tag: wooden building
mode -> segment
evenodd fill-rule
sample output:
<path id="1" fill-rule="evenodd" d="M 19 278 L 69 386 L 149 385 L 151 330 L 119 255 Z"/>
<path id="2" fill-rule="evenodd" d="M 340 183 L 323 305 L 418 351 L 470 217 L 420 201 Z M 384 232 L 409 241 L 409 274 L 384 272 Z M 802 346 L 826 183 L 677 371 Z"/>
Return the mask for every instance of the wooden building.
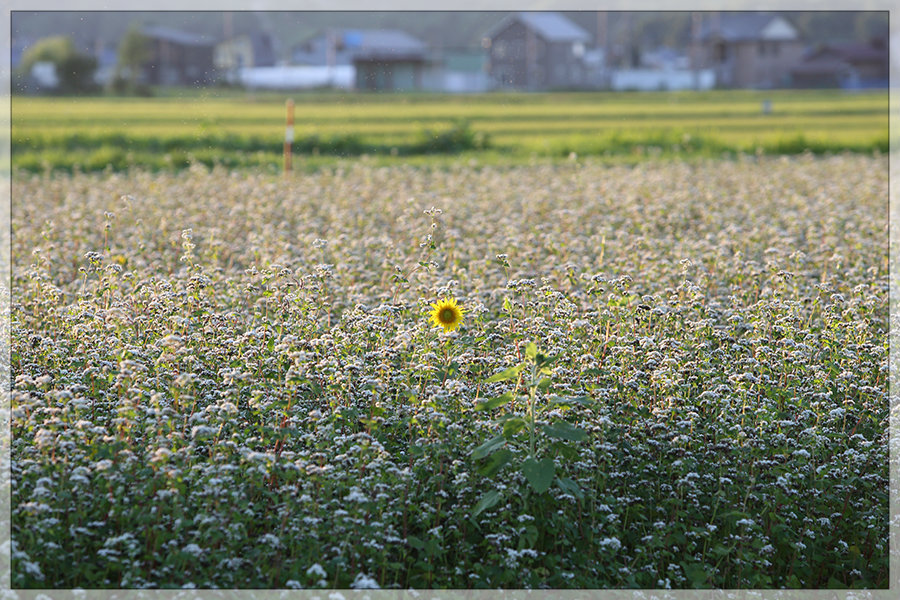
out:
<path id="1" fill-rule="evenodd" d="M 790 71 L 794 87 L 811 88 L 838 88 L 853 89 L 888 88 L 890 79 L 890 59 L 887 38 L 875 38 L 867 42 L 857 42 L 826 44 L 815 49 L 807 55 L 803 61 Z"/>
<path id="2" fill-rule="evenodd" d="M 526 90 L 573 89 L 588 87 L 590 83 L 589 70 L 584 61 L 585 54 L 592 39 L 587 32 L 557 12 L 517 12 L 506 17 L 486 34 L 483 43 L 489 54 L 489 74 L 497 87 Z"/>
<path id="3" fill-rule="evenodd" d="M 274 41 L 270 35 L 260 32 L 251 33 L 238 35 L 223 41 L 216 45 L 214 51 L 214 66 L 221 71 L 231 71 L 247 67 L 268 67 L 276 65 L 276 57 Z"/>
<path id="4" fill-rule="evenodd" d="M 216 78 L 214 63 L 214 43 L 201 36 L 178 30 L 155 26 L 142 27 L 141 33 L 146 37 L 150 51 L 150 58 L 145 62 L 141 77 L 142 83 L 153 85 L 170 85 L 175 86 L 206 85 L 214 82 Z"/>
<path id="5" fill-rule="evenodd" d="M 805 48 L 798 29 L 784 16 L 772 14 L 731 12 L 717 13 L 704 16 L 694 50 L 699 62 L 696 68 L 714 68 L 717 87 L 763 89 L 791 86 L 791 69 L 802 61 Z"/>
<path id="6" fill-rule="evenodd" d="M 352 65 L 355 71 L 355 88 L 362 91 L 407 91 L 423 89 L 423 76 L 427 61 L 427 45 L 408 33 L 398 30 L 362 29 L 328 29 L 293 47 L 291 54 L 293 63 L 300 65 L 334 67 Z"/>

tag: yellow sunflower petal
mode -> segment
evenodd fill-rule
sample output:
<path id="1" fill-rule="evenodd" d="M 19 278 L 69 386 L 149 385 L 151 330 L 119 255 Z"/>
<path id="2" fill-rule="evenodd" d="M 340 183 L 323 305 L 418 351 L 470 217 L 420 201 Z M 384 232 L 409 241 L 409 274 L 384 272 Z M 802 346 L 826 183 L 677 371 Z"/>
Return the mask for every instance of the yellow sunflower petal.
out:
<path id="1" fill-rule="evenodd" d="M 432 309 L 430 317 L 435 326 L 439 326 L 443 328 L 445 332 L 452 331 L 458 327 L 462 320 L 463 311 L 458 305 L 454 298 L 444 298 L 435 303 L 431 304 Z"/>

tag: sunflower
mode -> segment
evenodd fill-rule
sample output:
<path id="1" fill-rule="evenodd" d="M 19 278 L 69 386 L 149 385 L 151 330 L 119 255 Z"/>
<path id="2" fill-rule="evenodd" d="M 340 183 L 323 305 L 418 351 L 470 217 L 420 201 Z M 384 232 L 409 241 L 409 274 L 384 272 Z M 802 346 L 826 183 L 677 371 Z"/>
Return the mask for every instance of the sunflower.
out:
<path id="1" fill-rule="evenodd" d="M 431 304 L 432 310 L 430 314 L 431 319 L 436 326 L 443 327 L 445 332 L 450 332 L 457 328 L 462 320 L 463 311 L 457 304 L 455 298 L 445 298 Z"/>

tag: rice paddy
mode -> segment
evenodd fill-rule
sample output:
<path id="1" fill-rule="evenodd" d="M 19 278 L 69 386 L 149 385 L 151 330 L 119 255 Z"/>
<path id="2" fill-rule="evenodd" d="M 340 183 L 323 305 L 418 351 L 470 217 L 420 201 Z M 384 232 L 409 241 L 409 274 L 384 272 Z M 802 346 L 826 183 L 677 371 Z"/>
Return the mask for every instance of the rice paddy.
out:
<path id="1" fill-rule="evenodd" d="M 379 157 L 384 164 L 406 163 L 412 157 L 429 165 L 434 154 L 461 154 L 495 164 L 521 164 L 533 159 L 564 160 L 571 154 L 597 156 L 613 162 L 638 162 L 648 157 L 713 158 L 743 154 L 784 154 L 888 151 L 888 93 L 863 93 L 780 91 L 720 91 L 704 93 L 652 93 L 486 94 L 470 96 L 333 94 L 296 94 L 295 151 L 304 158 L 298 168 L 312 170 L 347 157 L 366 155 Z M 280 169 L 285 117 L 285 94 L 246 94 L 212 91 L 189 98 L 12 98 L 12 167 L 32 172 L 145 168 L 165 171 L 193 165 Z"/>

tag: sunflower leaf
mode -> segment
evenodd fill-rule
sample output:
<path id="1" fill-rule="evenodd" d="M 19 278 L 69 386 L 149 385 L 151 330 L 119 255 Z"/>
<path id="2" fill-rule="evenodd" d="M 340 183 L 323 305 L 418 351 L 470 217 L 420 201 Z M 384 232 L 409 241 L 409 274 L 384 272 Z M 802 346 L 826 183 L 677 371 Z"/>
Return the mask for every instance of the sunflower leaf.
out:
<path id="1" fill-rule="evenodd" d="M 491 478 L 495 475 L 505 466 L 510 462 L 514 455 L 512 451 L 506 448 L 501 448 L 489 456 L 477 469 L 478 473 L 484 477 Z"/>
<path id="2" fill-rule="evenodd" d="M 570 478 L 558 477 L 556 479 L 557 486 L 563 491 L 570 494 L 579 499 L 583 497 L 583 492 L 578 484 Z"/>
<path id="3" fill-rule="evenodd" d="M 488 490 L 476 504 L 472 511 L 472 517 L 476 517 L 485 510 L 497 504 L 501 496 L 500 492 L 496 490 Z"/>
<path id="4" fill-rule="evenodd" d="M 479 446 L 472 451 L 472 459 L 479 459 L 487 456 L 504 445 L 506 441 L 502 435 L 498 435 Z"/>
<path id="5" fill-rule="evenodd" d="M 526 426 L 526 421 L 520 417 L 514 417 L 505 421 L 502 434 L 507 440 L 514 436 Z"/>
<path id="6" fill-rule="evenodd" d="M 520 363 L 520 364 L 505 370 L 490 377 L 483 382 L 486 383 L 490 383 L 508 380 L 517 377 L 524 368 L 526 363 Z"/>
<path id="7" fill-rule="evenodd" d="M 575 427 L 564 421 L 558 421 L 551 424 L 542 426 L 543 431 L 549 436 L 553 438 L 571 441 L 582 441 L 588 434 L 583 430 Z"/>
<path id="8" fill-rule="evenodd" d="M 487 400 L 478 404 L 474 408 L 475 411 L 484 411 L 499 407 L 511 401 L 514 397 L 513 393 L 511 391 L 505 393 L 500 396 Z"/>
<path id="9" fill-rule="evenodd" d="M 548 489 L 554 478 L 555 470 L 554 462 L 552 458 L 546 457 L 539 461 L 532 458 L 526 459 L 522 464 L 522 472 L 528 482 L 536 493 L 540 494 L 544 492 Z"/>

